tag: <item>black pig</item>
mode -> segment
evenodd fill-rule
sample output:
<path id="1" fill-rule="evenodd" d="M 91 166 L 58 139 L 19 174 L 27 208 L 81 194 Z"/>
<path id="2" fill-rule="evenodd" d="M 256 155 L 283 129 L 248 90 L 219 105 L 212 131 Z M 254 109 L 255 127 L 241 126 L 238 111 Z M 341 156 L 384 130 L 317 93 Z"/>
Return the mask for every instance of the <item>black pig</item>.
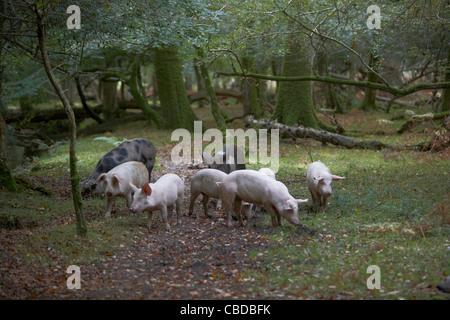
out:
<path id="1" fill-rule="evenodd" d="M 95 194 L 100 194 L 103 190 L 101 183 L 97 184 L 96 181 L 102 173 L 106 173 L 115 167 L 123 163 L 130 161 L 135 161 L 142 162 L 146 167 L 148 171 L 150 181 L 152 170 L 155 162 L 156 150 L 153 144 L 148 140 L 141 138 L 134 138 L 136 139 L 129 140 L 122 143 L 110 151 L 100 158 L 95 169 L 89 178 L 81 184 L 86 191 L 89 190 Z"/>

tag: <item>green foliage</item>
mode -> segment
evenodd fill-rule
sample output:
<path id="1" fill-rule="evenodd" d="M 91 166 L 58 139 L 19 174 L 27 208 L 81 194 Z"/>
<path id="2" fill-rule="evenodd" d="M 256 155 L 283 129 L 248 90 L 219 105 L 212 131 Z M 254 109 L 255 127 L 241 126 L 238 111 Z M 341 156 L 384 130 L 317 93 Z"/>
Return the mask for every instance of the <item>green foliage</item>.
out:
<path id="1" fill-rule="evenodd" d="M 111 144 L 115 147 L 128 140 L 124 138 L 122 139 L 114 137 L 110 137 L 102 136 L 101 137 L 97 137 L 92 140 L 97 141 L 103 141 Z"/>

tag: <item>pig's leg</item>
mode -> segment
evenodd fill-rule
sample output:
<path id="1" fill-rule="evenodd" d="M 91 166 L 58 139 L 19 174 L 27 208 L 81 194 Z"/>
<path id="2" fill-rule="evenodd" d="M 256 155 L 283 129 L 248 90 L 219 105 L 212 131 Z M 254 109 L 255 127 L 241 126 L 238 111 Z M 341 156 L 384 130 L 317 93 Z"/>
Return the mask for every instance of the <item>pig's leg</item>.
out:
<path id="1" fill-rule="evenodd" d="M 281 219 L 281 216 L 277 209 L 275 209 L 276 216 L 277 218 L 278 226 L 283 226 L 283 223 Z"/>
<path id="2" fill-rule="evenodd" d="M 152 222 L 153 212 L 151 211 L 149 211 L 148 214 L 147 226 L 148 230 L 150 230 L 152 226 Z"/>
<path id="3" fill-rule="evenodd" d="M 238 198 L 236 198 L 234 202 L 234 210 L 238 220 L 241 227 L 245 226 L 244 225 L 241 213 L 242 205 L 242 200 Z"/>
<path id="4" fill-rule="evenodd" d="M 264 204 L 265 209 L 270 213 L 272 220 L 272 224 L 275 228 L 276 227 L 278 226 L 278 222 L 277 215 L 275 208 L 271 207 L 273 206 L 269 204 Z"/>
<path id="5" fill-rule="evenodd" d="M 166 231 L 170 231 L 170 226 L 168 222 L 167 211 L 167 206 L 165 205 L 163 205 L 161 209 L 161 214 L 163 222 L 165 223 Z"/>
<path id="6" fill-rule="evenodd" d="M 229 190 L 224 190 L 220 195 L 224 208 L 224 210 L 227 216 L 227 227 L 230 228 L 232 227 L 232 208 L 236 196 L 234 192 Z"/>
<path id="7" fill-rule="evenodd" d="M 326 211 L 327 201 L 328 197 L 323 196 L 322 199 L 322 201 L 320 209 L 322 211 Z"/>
<path id="8" fill-rule="evenodd" d="M 311 197 L 312 195 L 313 205 L 317 205 L 315 204 L 319 205 L 320 203 L 319 204 L 319 199 L 317 193 L 314 191 L 310 189 Z"/>
<path id="9" fill-rule="evenodd" d="M 115 201 L 115 198 L 113 197 L 107 197 L 107 206 L 106 211 L 105 218 L 109 218 L 111 215 L 112 207 Z"/>
<path id="10" fill-rule="evenodd" d="M 211 216 L 208 211 L 208 206 L 209 196 L 208 196 L 205 194 L 203 194 L 202 204 L 203 206 L 205 216 L 211 218 Z"/>
<path id="11" fill-rule="evenodd" d="M 191 190 L 191 194 L 189 210 L 188 214 L 190 217 L 193 213 L 193 210 L 195 201 L 199 195 L 201 193 L 196 190 Z"/>
<path id="12" fill-rule="evenodd" d="M 217 200 L 216 209 L 218 209 L 218 210 L 222 208 L 222 200 L 220 199 Z"/>
<path id="13" fill-rule="evenodd" d="M 174 212 L 173 208 L 174 210 L 174 205 L 170 205 L 168 206 L 167 207 L 167 214 L 168 222 L 173 219 L 174 214 L 173 210 Z"/>
<path id="14" fill-rule="evenodd" d="M 128 192 L 125 196 L 127 208 L 131 208 L 130 207 L 132 204 L 132 199 L 131 192 Z"/>
<path id="15" fill-rule="evenodd" d="M 177 220 L 176 224 L 181 224 L 181 216 L 183 208 L 183 196 L 179 196 L 176 201 L 176 206 Z"/>

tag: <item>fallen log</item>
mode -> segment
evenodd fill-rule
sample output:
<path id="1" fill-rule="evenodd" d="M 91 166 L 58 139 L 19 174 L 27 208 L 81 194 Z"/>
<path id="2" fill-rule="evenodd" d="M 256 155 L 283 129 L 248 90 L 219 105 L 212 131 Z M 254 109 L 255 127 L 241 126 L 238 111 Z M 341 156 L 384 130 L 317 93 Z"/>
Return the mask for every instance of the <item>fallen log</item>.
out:
<path id="1" fill-rule="evenodd" d="M 401 134 L 419 124 L 425 122 L 429 121 L 433 121 L 443 119 L 449 115 L 450 114 L 449 110 L 445 112 L 438 113 L 432 114 L 434 113 L 428 113 L 420 115 L 413 115 L 410 120 L 409 120 L 402 125 L 397 131 L 398 134 Z"/>
<path id="2" fill-rule="evenodd" d="M 256 120 L 251 116 L 249 116 L 244 119 L 244 123 L 246 127 L 262 127 L 268 129 L 279 129 L 280 133 L 282 137 L 301 138 L 301 139 L 310 138 L 324 143 L 328 143 L 339 146 L 351 149 L 355 148 L 358 149 L 380 150 L 389 146 L 377 141 L 363 141 L 338 134 L 316 129 L 303 127 L 304 126 L 294 126 L 290 127 L 280 123 L 269 120 Z"/>
<path id="3" fill-rule="evenodd" d="M 225 97 L 231 97 L 236 99 L 240 101 L 242 101 L 243 97 L 242 93 L 234 90 L 228 89 L 214 89 L 216 96 Z M 202 90 L 191 94 L 188 97 L 191 104 L 199 100 L 208 100 L 209 98 L 207 92 Z"/>

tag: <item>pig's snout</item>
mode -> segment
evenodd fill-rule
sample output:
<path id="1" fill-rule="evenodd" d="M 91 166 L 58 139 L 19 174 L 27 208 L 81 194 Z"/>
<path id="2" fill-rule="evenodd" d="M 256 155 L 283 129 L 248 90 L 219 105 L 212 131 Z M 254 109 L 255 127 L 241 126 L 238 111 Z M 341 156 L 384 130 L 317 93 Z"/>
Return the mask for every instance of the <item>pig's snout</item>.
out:
<path id="1" fill-rule="evenodd" d="M 322 194 L 327 197 L 331 196 L 332 192 L 331 191 L 327 191 Z"/>
<path id="2" fill-rule="evenodd" d="M 130 207 L 129 209 L 132 213 L 136 213 L 137 211 L 138 210 L 134 207 Z"/>
<path id="3" fill-rule="evenodd" d="M 113 195 L 113 193 L 111 192 L 106 192 L 106 194 L 108 197 L 112 197 Z"/>

